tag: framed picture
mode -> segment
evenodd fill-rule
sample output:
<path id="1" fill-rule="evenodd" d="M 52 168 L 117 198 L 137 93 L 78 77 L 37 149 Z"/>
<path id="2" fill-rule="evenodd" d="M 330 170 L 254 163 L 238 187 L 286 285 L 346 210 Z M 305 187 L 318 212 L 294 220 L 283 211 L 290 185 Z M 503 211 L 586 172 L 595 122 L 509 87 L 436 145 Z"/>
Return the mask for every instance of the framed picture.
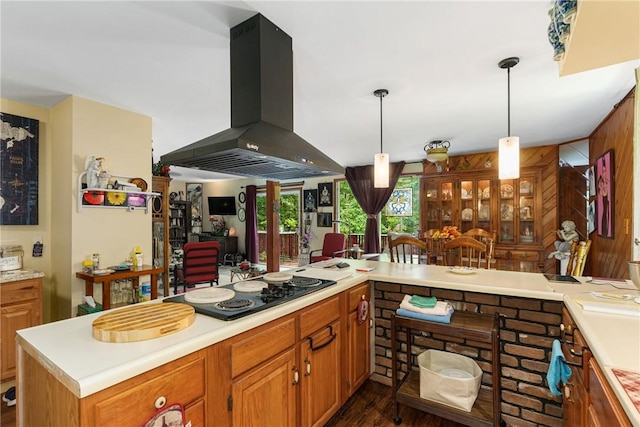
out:
<path id="1" fill-rule="evenodd" d="M 387 211 L 386 209 L 387 216 L 413 216 L 412 207 L 412 188 L 403 188 L 401 189 L 394 189 L 387 203 Z"/>
<path id="2" fill-rule="evenodd" d="M 333 205 L 333 182 L 328 182 L 326 183 L 322 183 L 318 184 L 319 203 L 317 204 L 322 207 L 325 206 L 329 207 Z"/>
<path id="3" fill-rule="evenodd" d="M 304 208 L 304 212 L 317 212 L 318 189 L 314 189 L 312 190 L 303 190 Z"/>
<path id="4" fill-rule="evenodd" d="M 610 238 L 614 237 L 614 193 L 614 182 L 613 178 L 614 158 L 613 150 L 609 150 L 601 156 L 597 158 L 595 167 L 596 173 L 596 204 L 597 232 L 598 236 Z"/>
<path id="5" fill-rule="evenodd" d="M 595 201 L 593 200 L 588 204 L 587 219 L 587 234 L 591 234 L 595 230 L 596 214 Z"/>
<path id="6" fill-rule="evenodd" d="M 317 218 L 317 226 L 320 227 L 331 227 L 332 225 L 332 213 L 318 213 Z"/>
<path id="7" fill-rule="evenodd" d="M 4 113 L 0 113 L 2 132 L 0 139 L 0 225 L 38 225 L 38 209 L 39 133 L 39 120 Z"/>

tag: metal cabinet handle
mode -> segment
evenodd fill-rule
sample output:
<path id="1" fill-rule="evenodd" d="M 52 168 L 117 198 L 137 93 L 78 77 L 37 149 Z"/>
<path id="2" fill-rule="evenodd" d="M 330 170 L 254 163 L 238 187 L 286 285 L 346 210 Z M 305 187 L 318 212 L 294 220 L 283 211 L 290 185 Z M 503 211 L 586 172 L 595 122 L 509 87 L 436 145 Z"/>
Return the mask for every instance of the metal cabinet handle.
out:
<path id="1" fill-rule="evenodd" d="M 308 338 L 309 342 L 309 346 L 312 351 L 315 351 L 320 349 L 330 344 L 337 336 L 338 335 L 333 332 L 332 324 L 328 326 L 329 329 L 330 339 L 318 346 L 314 347 L 313 338 L 311 337 Z"/>
<path id="2" fill-rule="evenodd" d="M 306 366 L 305 376 L 309 376 L 311 373 L 311 364 L 308 358 L 305 358 L 305 362 Z"/>
<path id="3" fill-rule="evenodd" d="M 294 365 L 292 369 L 294 373 L 294 378 L 292 382 L 293 386 L 294 385 L 298 384 L 299 380 L 299 375 L 297 367 Z"/>

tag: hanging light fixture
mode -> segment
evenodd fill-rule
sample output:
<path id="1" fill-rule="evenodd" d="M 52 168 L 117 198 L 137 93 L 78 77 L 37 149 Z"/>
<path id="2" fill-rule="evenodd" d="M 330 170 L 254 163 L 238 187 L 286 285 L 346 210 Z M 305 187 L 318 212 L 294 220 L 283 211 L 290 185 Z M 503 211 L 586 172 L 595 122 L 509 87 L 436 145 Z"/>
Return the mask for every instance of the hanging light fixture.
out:
<path id="1" fill-rule="evenodd" d="M 445 162 L 448 158 L 448 150 L 450 146 L 450 141 L 435 140 L 429 142 L 424 146 L 424 150 L 426 153 L 426 157 L 427 161 L 434 163 Z"/>
<path id="2" fill-rule="evenodd" d="M 507 137 L 499 139 L 499 179 L 515 179 L 519 178 L 520 167 L 519 138 L 511 135 L 510 130 L 510 69 L 519 63 L 519 57 L 511 57 L 498 62 L 501 69 L 507 69 L 508 89 L 508 128 Z"/>
<path id="3" fill-rule="evenodd" d="M 374 91 L 374 95 L 380 98 L 380 153 L 374 155 L 374 188 L 389 188 L 389 154 L 383 152 L 382 114 L 382 99 L 389 93 L 387 89 L 379 89 Z"/>

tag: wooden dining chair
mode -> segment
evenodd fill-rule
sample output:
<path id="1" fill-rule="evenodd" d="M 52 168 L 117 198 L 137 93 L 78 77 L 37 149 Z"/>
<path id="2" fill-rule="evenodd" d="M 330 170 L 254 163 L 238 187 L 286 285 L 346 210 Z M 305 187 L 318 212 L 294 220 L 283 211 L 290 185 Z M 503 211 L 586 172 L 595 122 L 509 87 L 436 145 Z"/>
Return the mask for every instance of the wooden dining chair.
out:
<path id="1" fill-rule="evenodd" d="M 428 263 L 427 244 L 426 242 L 415 237 L 407 235 L 401 235 L 394 238 L 389 236 L 388 244 L 391 262 L 398 262 L 414 264 Z"/>
<path id="2" fill-rule="evenodd" d="M 572 243 L 570 250 L 569 258 L 567 266 L 566 275 L 577 276 L 582 276 L 584 269 L 586 261 L 587 256 L 590 249 L 591 240 L 582 241 L 574 240 Z"/>
<path id="3" fill-rule="evenodd" d="M 490 266 L 490 260 L 487 255 L 487 244 L 480 242 L 474 238 L 469 236 L 460 236 L 444 243 L 443 248 L 445 252 L 451 252 L 455 255 L 452 255 L 453 262 L 449 257 L 447 253 L 443 253 L 443 257 L 444 265 L 451 265 L 484 268 L 488 269 Z M 492 245 L 492 239 L 489 239 L 490 244 Z"/>
<path id="4" fill-rule="evenodd" d="M 484 229 L 480 228 L 473 228 L 463 233 L 463 236 L 467 236 L 472 237 L 479 241 L 483 243 L 487 246 L 486 257 L 486 262 L 487 268 L 491 268 L 491 263 L 495 263 L 494 254 L 494 247 L 496 240 L 496 231 L 490 232 Z"/>

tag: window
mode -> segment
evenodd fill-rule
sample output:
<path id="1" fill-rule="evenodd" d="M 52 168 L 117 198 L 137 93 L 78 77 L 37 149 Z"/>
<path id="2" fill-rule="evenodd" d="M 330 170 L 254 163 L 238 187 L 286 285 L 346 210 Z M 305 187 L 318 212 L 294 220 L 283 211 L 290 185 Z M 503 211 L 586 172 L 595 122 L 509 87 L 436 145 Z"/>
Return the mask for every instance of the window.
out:
<path id="1" fill-rule="evenodd" d="M 280 192 L 280 222 L 279 224 L 281 232 L 295 232 L 299 225 L 300 221 L 300 205 L 301 201 L 300 190 L 289 190 Z M 258 232 L 266 232 L 267 219 L 266 206 L 266 192 L 259 192 L 256 196 Z"/>
<path id="2" fill-rule="evenodd" d="M 394 190 L 404 198 L 402 206 L 393 205 L 393 207 L 387 204 L 381 213 L 381 234 L 385 235 L 389 232 L 405 233 L 417 236 L 420 228 L 419 195 L 419 177 L 412 175 L 406 175 L 399 178 Z"/>

